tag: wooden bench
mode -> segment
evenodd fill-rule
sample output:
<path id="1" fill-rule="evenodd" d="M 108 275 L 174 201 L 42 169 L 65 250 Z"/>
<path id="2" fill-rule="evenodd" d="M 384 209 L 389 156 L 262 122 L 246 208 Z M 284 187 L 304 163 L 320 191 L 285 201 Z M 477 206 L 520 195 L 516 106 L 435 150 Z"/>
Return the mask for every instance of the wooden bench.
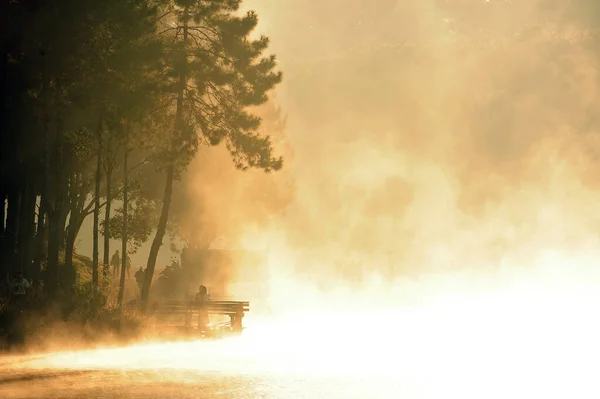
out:
<path id="1" fill-rule="evenodd" d="M 203 305 L 201 302 L 193 300 L 185 301 L 168 301 L 154 304 L 153 309 L 153 314 L 186 315 L 186 326 L 190 323 L 194 313 L 200 314 L 201 311 L 205 311 L 209 314 L 222 315 L 229 316 L 230 320 L 228 327 L 234 332 L 241 332 L 243 328 L 242 321 L 245 313 L 249 311 L 249 302 L 245 301 L 237 301 L 215 300 L 207 302 Z"/>

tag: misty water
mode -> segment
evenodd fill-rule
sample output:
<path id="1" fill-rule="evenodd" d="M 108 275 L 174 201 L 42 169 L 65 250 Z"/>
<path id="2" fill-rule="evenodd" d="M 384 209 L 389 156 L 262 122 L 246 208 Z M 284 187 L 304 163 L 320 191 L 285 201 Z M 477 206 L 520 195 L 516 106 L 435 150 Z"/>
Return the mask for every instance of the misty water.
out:
<path id="1" fill-rule="evenodd" d="M 393 292 L 374 287 L 372 292 L 354 300 L 343 292 L 309 300 L 272 318 L 249 317 L 248 326 L 241 337 L 199 341 L 145 342 L 130 346 L 85 350 L 55 350 L 51 352 L 0 358 L 0 398 L 11 398 L 249 398 L 474 398 L 596 398 L 600 392 L 600 383 L 595 375 L 600 357 L 600 327 L 596 315 L 600 299 L 597 271 L 583 269 L 578 272 L 556 272 L 554 279 L 517 274 L 508 285 L 477 291 L 467 287 L 486 285 L 483 279 L 463 276 L 449 289 L 449 277 L 419 283 L 420 292 L 435 291 L 444 294 L 422 296 L 403 303 L 392 301 Z M 446 280 L 445 289 L 438 284 Z M 543 275 L 551 275 L 547 267 Z"/>

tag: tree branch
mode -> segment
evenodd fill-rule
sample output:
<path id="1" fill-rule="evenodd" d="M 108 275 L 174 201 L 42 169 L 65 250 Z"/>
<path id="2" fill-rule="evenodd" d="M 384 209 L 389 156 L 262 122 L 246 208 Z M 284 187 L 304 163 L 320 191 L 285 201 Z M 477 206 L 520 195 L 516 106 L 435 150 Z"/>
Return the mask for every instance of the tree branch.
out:
<path id="1" fill-rule="evenodd" d="M 83 209 L 82 214 L 86 214 L 87 215 L 89 214 L 94 211 L 92 210 L 91 209 L 95 201 L 95 198 L 92 198 L 92 201 Z"/>
<path id="2" fill-rule="evenodd" d="M 89 210 L 85 213 L 83 214 L 84 218 L 93 213 L 94 211 L 94 209 L 91 209 Z M 101 209 L 105 206 L 107 202 L 105 201 L 104 203 L 100 204 L 99 209 L 99 210 Z"/>
<path id="3" fill-rule="evenodd" d="M 168 11 L 162 15 L 158 17 L 155 21 L 156 22 L 160 21 L 160 20 L 168 15 L 172 14 L 173 12 L 173 10 L 170 10 Z"/>
<path id="4" fill-rule="evenodd" d="M 127 170 L 127 175 L 129 175 L 132 171 L 141 166 L 148 163 L 148 162 L 152 156 L 149 156 L 137 164 L 135 165 L 131 168 Z"/>
<path id="5" fill-rule="evenodd" d="M 157 36 L 159 36 L 163 34 L 164 33 L 174 30 L 179 30 L 179 27 L 171 27 L 167 28 L 157 34 Z"/>

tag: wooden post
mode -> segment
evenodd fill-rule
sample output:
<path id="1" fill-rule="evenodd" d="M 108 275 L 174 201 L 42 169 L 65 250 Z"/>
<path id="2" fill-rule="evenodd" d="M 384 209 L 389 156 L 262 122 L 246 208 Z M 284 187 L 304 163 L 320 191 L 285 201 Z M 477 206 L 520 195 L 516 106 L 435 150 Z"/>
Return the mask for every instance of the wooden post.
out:
<path id="1" fill-rule="evenodd" d="M 188 309 L 186 309 L 185 312 L 185 326 L 186 328 L 190 328 L 191 326 L 192 315 L 192 311 Z"/>
<path id="2" fill-rule="evenodd" d="M 232 331 L 237 332 L 241 333 L 243 328 L 242 325 L 242 319 L 244 315 L 243 309 L 243 305 L 239 303 L 236 307 L 236 313 L 234 317 L 233 316 L 231 321 L 232 327 Z"/>

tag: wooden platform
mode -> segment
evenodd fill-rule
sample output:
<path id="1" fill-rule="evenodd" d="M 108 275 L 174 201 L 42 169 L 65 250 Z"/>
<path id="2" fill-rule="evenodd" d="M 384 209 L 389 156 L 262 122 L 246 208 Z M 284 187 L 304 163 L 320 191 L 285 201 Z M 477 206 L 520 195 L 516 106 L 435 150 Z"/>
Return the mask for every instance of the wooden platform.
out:
<path id="1" fill-rule="evenodd" d="M 242 321 L 245 313 L 249 311 L 249 302 L 245 301 L 235 301 L 215 300 L 204 304 L 198 301 L 190 300 L 186 301 L 168 301 L 154 304 L 152 313 L 159 315 L 185 315 L 185 327 L 189 327 L 194 316 L 199 317 L 201 312 L 206 312 L 210 315 L 224 315 L 229 317 L 229 322 L 216 325 L 219 329 L 231 330 L 233 332 L 240 333 L 243 329 Z"/>

